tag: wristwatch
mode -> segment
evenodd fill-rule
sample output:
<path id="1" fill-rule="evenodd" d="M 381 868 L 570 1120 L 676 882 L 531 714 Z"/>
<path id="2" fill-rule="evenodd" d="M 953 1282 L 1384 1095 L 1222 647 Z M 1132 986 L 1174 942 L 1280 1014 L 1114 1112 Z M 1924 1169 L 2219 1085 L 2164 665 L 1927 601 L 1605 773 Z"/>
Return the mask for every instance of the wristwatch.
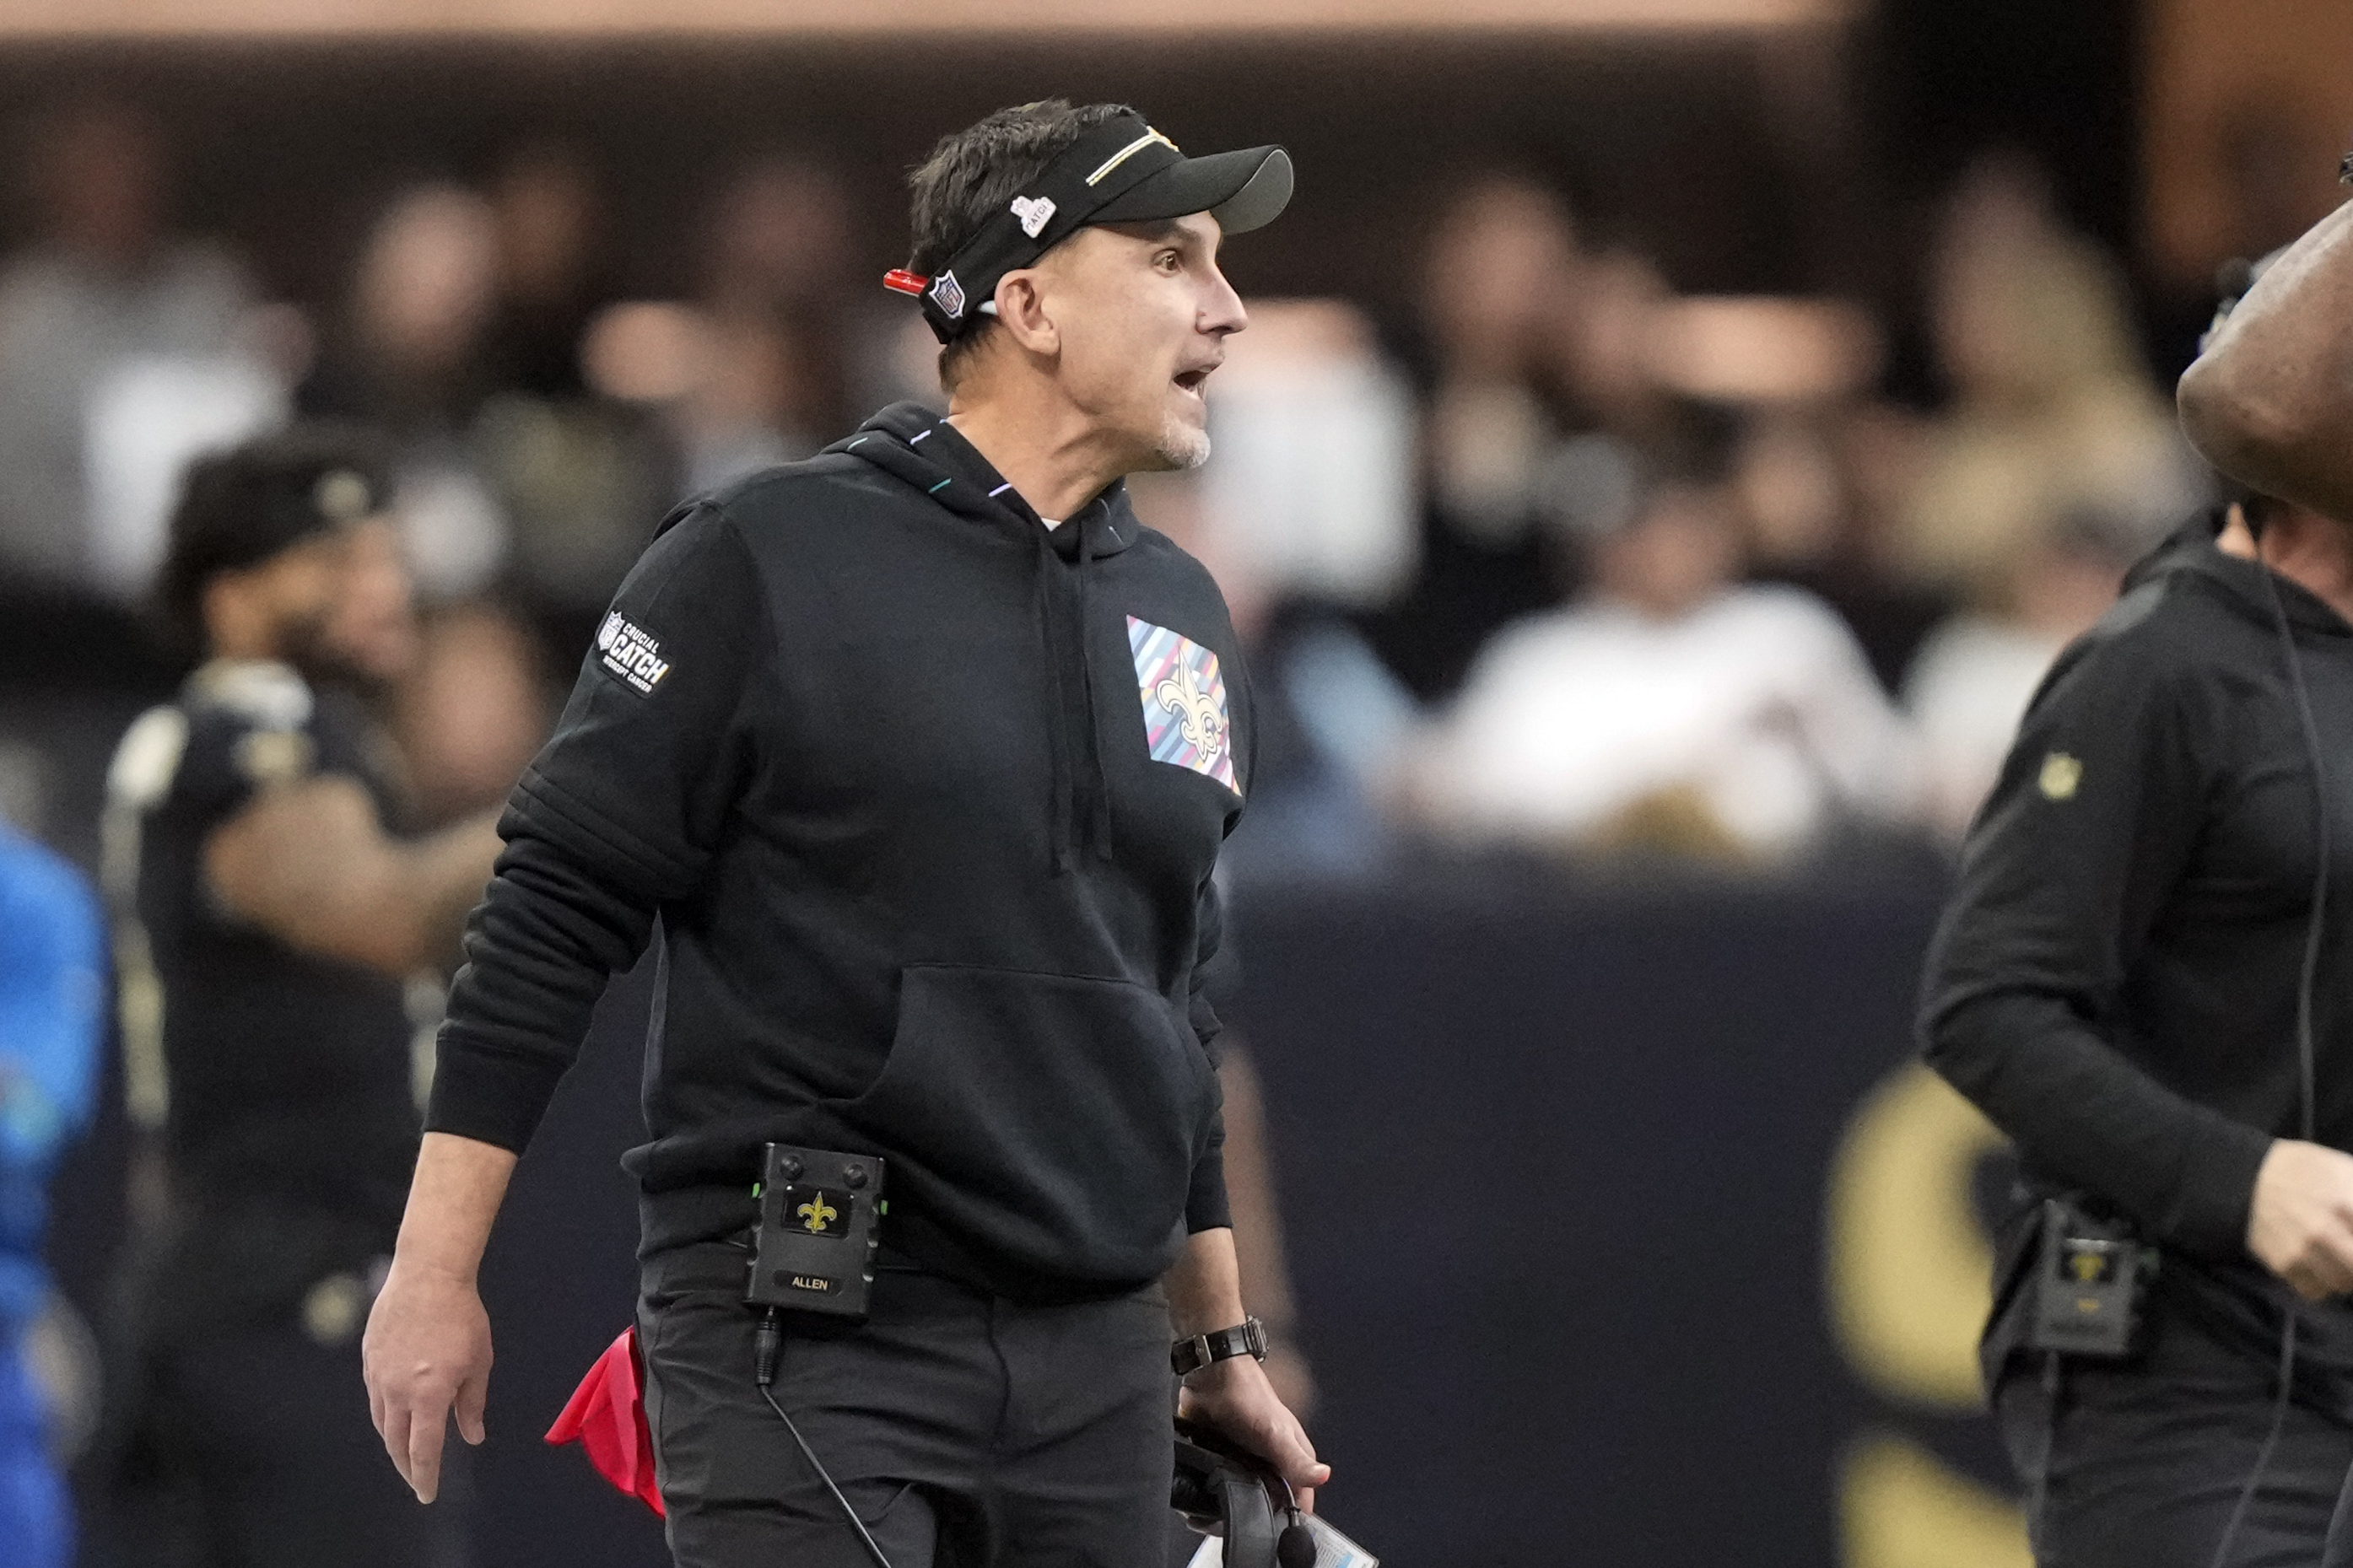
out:
<path id="1" fill-rule="evenodd" d="M 1237 1326 L 1176 1341 L 1171 1349 L 1171 1365 L 1179 1379 L 1213 1363 L 1246 1353 L 1263 1363 L 1269 1354 L 1266 1336 L 1261 1321 L 1252 1315 Z"/>

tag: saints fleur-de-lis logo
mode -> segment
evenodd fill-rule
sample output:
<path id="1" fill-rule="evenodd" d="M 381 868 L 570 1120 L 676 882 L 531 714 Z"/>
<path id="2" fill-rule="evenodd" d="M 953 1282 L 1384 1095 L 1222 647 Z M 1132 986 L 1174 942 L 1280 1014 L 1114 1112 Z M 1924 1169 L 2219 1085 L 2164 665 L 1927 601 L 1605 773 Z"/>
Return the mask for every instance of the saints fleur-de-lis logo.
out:
<path id="1" fill-rule="evenodd" d="M 1224 723 L 1214 699 L 1200 688 L 1195 670 L 1189 661 L 1179 663 L 1175 674 L 1160 681 L 1155 695 L 1164 708 L 1179 717 L 1183 739 L 1204 756 L 1214 756 L 1224 742 Z"/>
<path id="2" fill-rule="evenodd" d="M 809 1201 L 798 1205 L 795 1212 L 805 1223 L 807 1229 L 813 1234 L 823 1233 L 834 1218 L 838 1217 L 838 1211 L 827 1203 L 821 1192 L 813 1195 Z"/>

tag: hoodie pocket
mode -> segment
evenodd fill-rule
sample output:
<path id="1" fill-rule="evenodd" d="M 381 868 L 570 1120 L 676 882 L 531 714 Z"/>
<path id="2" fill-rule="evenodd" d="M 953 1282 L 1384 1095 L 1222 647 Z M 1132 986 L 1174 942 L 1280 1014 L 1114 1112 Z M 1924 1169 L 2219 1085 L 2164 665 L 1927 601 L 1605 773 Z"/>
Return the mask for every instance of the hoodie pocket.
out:
<path id="1" fill-rule="evenodd" d="M 892 1185 L 965 1239 L 1020 1266 L 1069 1279 L 1131 1279 L 1159 1272 L 1181 1227 L 1191 1173 L 1219 1099 L 1215 1075 L 1191 1030 L 1160 994 L 1124 982 L 962 966 L 914 965 L 904 970 L 895 1040 L 882 1075 L 844 1111 L 896 1157 Z"/>

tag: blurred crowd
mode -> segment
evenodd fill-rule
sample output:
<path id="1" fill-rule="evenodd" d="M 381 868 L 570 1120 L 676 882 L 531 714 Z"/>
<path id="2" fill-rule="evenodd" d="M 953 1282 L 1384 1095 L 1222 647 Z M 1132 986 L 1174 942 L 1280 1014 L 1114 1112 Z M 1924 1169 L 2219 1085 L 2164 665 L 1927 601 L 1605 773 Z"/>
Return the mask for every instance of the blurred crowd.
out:
<path id="1" fill-rule="evenodd" d="M 1432 222 L 1418 317 L 1387 352 L 1362 316 L 1340 302 L 1264 302 L 1232 349 L 1212 408 L 1220 453 L 1198 479 L 1146 489 L 1148 508 L 1210 562 L 1261 651 L 1258 689 L 1281 710 L 1277 816 L 1295 851 L 1345 858 L 1401 829 L 1466 844 L 1502 842 L 1577 855 L 1648 853 L 1745 865 L 1783 864 L 1862 835 L 1957 837 L 1992 784 L 2019 718 L 2052 657 L 2112 603 L 2130 564 L 2203 502 L 2210 480 L 2178 433 L 2168 398 L 2142 363 L 2119 269 L 2063 222 L 2032 167 L 1998 157 L 1974 166 L 1944 200 L 1922 281 L 1940 399 L 1924 409 L 1885 396 L 1887 328 L 1851 301 L 1680 296 L 1640 253 L 1589 242 L 1560 195 L 1528 175 L 1496 172 L 1468 183 Z"/>
<path id="2" fill-rule="evenodd" d="M 1495 169 L 1461 179 L 1429 221 L 1410 316 L 1345 298 L 1260 300 L 1211 389 L 1216 457 L 1199 473 L 1138 480 L 1138 510 L 1211 564 L 1253 646 L 1265 762 L 1248 851 L 1355 863 L 1408 837 L 1774 866 L 1862 835 L 1956 837 L 1990 784 L 2017 718 L 2053 654 L 2111 603 L 2128 563 L 2201 503 L 2206 484 L 2140 352 L 2117 266 L 2068 224 L 2031 164 L 1985 160 L 1945 195 L 1921 275 L 1936 397 L 1891 400 L 1887 321 L 1838 299 L 1682 297 L 1638 249 L 1600 241 L 1537 174 Z M 520 138 L 477 181 L 420 180 L 382 202 L 332 300 L 269 300 L 228 245 L 178 231 L 167 130 L 132 105 L 85 101 L 47 110 L 25 143 L 23 243 L 0 261 L 0 586 L 8 595 L 138 606 L 187 459 L 303 414 L 366 426 L 393 449 L 397 521 L 428 616 L 387 705 L 426 824 L 495 802 L 530 752 L 608 594 L 674 499 L 812 452 L 892 398 L 940 401 L 928 335 L 865 279 L 835 175 L 788 152 L 749 156 L 703 191 L 688 298 L 638 298 L 620 273 L 608 196 L 594 160 L 558 138 Z"/>

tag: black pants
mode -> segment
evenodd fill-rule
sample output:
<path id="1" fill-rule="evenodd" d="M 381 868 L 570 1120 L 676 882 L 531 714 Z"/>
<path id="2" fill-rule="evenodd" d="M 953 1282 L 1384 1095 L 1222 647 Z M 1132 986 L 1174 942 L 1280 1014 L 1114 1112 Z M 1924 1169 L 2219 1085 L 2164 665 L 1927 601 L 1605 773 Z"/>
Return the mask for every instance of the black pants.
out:
<path id="1" fill-rule="evenodd" d="M 1173 1394 L 1165 1297 L 1156 1285 L 1112 1300 L 1053 1307 L 1024 1307 L 886 1260 L 863 1326 L 796 1318 L 788 1323 L 773 1391 L 897 1568 L 1154 1568 L 1164 1560 L 1170 1518 Z M 727 1244 L 704 1244 L 658 1255 L 644 1265 L 638 1324 L 647 1368 L 646 1405 L 668 1517 L 668 1540 L 679 1568 L 870 1568 L 871 1560 L 754 1382 L 755 1317 L 743 1303 L 744 1251 Z"/>
<path id="2" fill-rule="evenodd" d="M 2040 1517 L 2029 1520 L 2038 1568 L 2209 1568 L 2276 1412 L 2274 1372 L 2215 1344 L 2188 1323 L 2166 1321 L 2144 1361 L 2126 1367 L 2072 1361 L 2063 1366 L 2054 1411 L 2037 1361 L 2014 1356 L 1996 1393 L 1994 1405 L 2006 1446 L 2030 1491 L 2049 1456 Z M 2279 1440 L 2231 1547 L 2230 1568 L 2315 1568 L 2353 1458 L 2353 1426 L 2300 1404 L 2291 1404 Z"/>

